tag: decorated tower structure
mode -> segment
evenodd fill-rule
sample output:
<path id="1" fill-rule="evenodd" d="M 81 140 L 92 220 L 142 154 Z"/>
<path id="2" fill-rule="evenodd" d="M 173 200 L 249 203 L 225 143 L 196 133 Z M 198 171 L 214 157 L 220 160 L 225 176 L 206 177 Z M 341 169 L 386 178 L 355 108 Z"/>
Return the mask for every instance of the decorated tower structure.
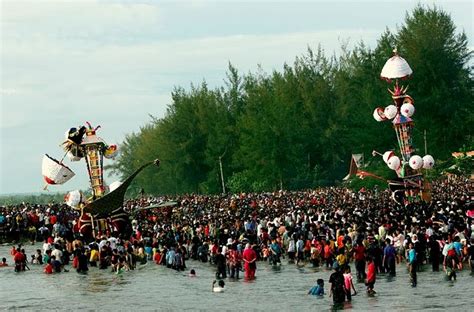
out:
<path id="1" fill-rule="evenodd" d="M 138 168 L 126 179 L 122 182 L 118 181 L 112 183 L 107 187 L 104 182 L 104 174 L 103 158 L 114 158 L 118 153 L 117 145 L 107 145 L 105 141 L 95 134 L 100 126 L 93 128 L 90 123 L 86 122 L 87 126 L 70 128 L 65 135 L 65 140 L 62 145 L 66 155 L 59 161 L 48 155 L 43 156 L 42 171 L 45 182 L 49 185 L 66 183 L 76 174 L 62 162 L 67 157 L 73 162 L 85 159 L 90 182 L 91 196 L 83 196 L 82 192 L 78 190 L 70 191 L 65 197 L 65 203 L 72 208 L 79 211 L 80 215 L 76 223 L 75 229 L 86 237 L 95 237 L 95 228 L 101 231 L 112 228 L 118 232 L 124 232 L 129 222 L 128 214 L 123 207 L 123 201 L 127 189 L 133 180 L 143 169 L 152 164 L 159 165 L 158 159 L 144 164 Z"/>
<path id="2" fill-rule="evenodd" d="M 83 149 L 88 171 L 92 193 L 92 198 L 94 199 L 102 197 L 105 193 L 105 189 L 103 175 L 103 161 L 104 151 L 106 146 L 105 142 L 96 135 L 96 131 L 98 127 L 94 129 L 89 123 L 87 131 L 86 129 L 86 134 L 81 144 Z"/>
<path id="3" fill-rule="evenodd" d="M 414 122 L 412 118 L 415 111 L 414 101 L 412 97 L 407 94 L 408 86 L 403 86 L 398 82 L 410 78 L 413 72 L 408 63 L 394 49 L 394 54 L 385 64 L 380 75 L 382 79 L 386 80 L 389 84 L 393 85 L 393 89 L 388 89 L 392 99 L 393 103 L 384 108 L 378 106 L 374 111 L 373 116 L 375 120 L 379 122 L 391 120 L 396 135 L 400 157 L 395 151 L 388 151 L 382 154 L 375 152 L 373 153 L 381 155 L 388 167 L 396 172 L 398 178 L 394 180 L 389 181 L 390 188 L 394 191 L 394 196 L 397 192 L 401 200 L 402 198 L 405 204 L 422 200 L 426 201 L 430 201 L 430 188 L 428 182 L 424 180 L 422 169 L 432 169 L 434 165 L 434 159 L 430 154 L 423 157 L 417 155 L 412 140 L 412 134 L 414 127 Z"/>

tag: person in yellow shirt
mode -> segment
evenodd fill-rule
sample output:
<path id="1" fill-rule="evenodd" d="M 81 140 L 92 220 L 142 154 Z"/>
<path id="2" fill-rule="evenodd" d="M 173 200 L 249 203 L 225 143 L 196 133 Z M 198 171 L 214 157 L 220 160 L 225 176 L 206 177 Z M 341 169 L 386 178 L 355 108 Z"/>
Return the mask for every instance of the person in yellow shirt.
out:
<path id="1" fill-rule="evenodd" d="M 96 248 L 92 248 L 90 252 L 90 256 L 89 260 L 91 268 L 92 267 L 96 267 L 97 265 L 97 261 L 99 261 L 99 253 L 97 249 Z"/>
<path id="2" fill-rule="evenodd" d="M 347 260 L 345 255 L 344 253 L 344 249 L 342 248 L 338 250 L 338 255 L 336 257 L 336 261 L 337 261 L 339 266 L 343 268 L 345 267 L 346 261 Z"/>

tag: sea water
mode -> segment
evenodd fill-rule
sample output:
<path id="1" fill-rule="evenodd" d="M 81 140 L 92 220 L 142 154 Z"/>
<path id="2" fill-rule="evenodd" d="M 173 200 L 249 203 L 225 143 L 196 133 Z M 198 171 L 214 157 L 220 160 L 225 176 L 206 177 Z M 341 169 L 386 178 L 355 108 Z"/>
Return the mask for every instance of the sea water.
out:
<path id="1" fill-rule="evenodd" d="M 0 246 L 0 257 L 8 258 L 9 268 L 0 268 L 0 310 L 80 310 L 110 310 L 129 311 L 133 310 L 186 311 L 324 311 L 332 310 L 332 300 L 329 296 L 329 277 L 332 271 L 324 268 L 314 268 L 309 264 L 299 267 L 282 258 L 282 265 L 275 267 L 263 262 L 257 264 L 257 279 L 253 281 L 244 281 L 242 271 L 240 280 L 226 279 L 225 292 L 219 293 L 212 293 L 212 282 L 215 278 L 215 267 L 209 264 L 190 260 L 186 262 L 187 268 L 185 272 L 179 272 L 150 262 L 145 265 L 139 265 L 137 269 L 117 275 L 108 270 L 100 270 L 94 267 L 85 275 L 76 273 L 74 269 L 67 265 L 69 272 L 47 275 L 43 273 L 43 266 L 29 264 L 30 271 L 14 273 L 9 246 Z M 343 308 L 358 311 L 410 311 L 417 310 L 440 311 L 465 311 L 472 310 L 473 304 L 474 277 L 468 269 L 458 273 L 456 281 L 446 281 L 444 272 L 431 272 L 431 266 L 425 266 L 423 272 L 418 273 L 418 285 L 415 289 L 410 286 L 408 273 L 405 264 L 397 265 L 397 276 L 378 275 L 375 287 L 377 295 L 368 297 L 363 283 L 357 283 L 354 272 L 354 283 L 358 294 L 352 298 L 352 302 L 345 304 Z M 306 294 L 319 277 L 325 281 L 325 295 L 322 299 Z M 29 258 L 41 244 L 25 246 Z M 191 268 L 196 269 L 197 277 L 189 277 L 188 273 Z"/>

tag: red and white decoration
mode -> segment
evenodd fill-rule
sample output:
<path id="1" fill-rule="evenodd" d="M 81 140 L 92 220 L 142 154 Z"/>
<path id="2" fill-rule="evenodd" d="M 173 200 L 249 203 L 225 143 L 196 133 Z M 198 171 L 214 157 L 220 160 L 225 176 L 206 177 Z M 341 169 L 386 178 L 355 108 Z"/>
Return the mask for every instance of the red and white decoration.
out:
<path id="1" fill-rule="evenodd" d="M 422 168 L 423 164 L 423 160 L 420 156 L 416 155 L 413 155 L 409 160 L 409 165 L 412 169 L 417 170 Z"/>
<path id="2" fill-rule="evenodd" d="M 430 155 L 425 155 L 423 158 L 423 168 L 426 169 L 432 169 L 434 166 L 435 162 L 434 158 Z"/>
<path id="3" fill-rule="evenodd" d="M 45 154 L 42 161 L 42 173 L 43 177 L 47 184 L 63 184 L 71 179 L 75 175 L 73 171 L 69 168 L 55 159 L 46 154 Z"/>

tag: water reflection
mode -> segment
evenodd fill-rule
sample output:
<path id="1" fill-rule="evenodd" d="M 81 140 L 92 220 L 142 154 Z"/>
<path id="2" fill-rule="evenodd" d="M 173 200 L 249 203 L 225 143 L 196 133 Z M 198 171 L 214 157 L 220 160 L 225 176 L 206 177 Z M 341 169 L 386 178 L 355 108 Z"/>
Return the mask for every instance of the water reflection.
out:
<path id="1" fill-rule="evenodd" d="M 112 284 L 109 276 L 104 274 L 91 274 L 89 275 L 80 275 L 80 276 L 85 278 L 84 281 L 86 282 L 82 283 L 82 286 L 85 286 L 84 290 L 90 292 L 94 293 L 99 292 L 106 292 Z M 98 273 L 102 273 L 104 272 L 100 272 Z"/>

